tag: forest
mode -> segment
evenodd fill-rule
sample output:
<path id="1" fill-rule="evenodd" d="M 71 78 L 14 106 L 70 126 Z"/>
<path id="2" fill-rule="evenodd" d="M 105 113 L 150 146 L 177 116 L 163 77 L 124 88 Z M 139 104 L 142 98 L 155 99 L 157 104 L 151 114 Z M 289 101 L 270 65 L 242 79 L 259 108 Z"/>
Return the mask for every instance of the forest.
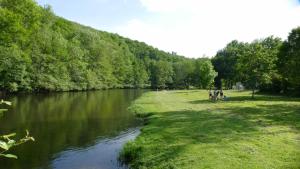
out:
<path id="1" fill-rule="evenodd" d="M 54 14 L 50 6 L 41 7 L 33 0 L 0 0 L 0 90 L 12 92 L 23 91 L 27 92 L 34 91 L 70 91 L 117 88 L 187 89 L 191 86 L 204 89 L 212 87 L 214 81 L 217 88 L 231 88 L 237 82 L 241 82 L 248 88 L 254 90 L 259 89 L 263 91 L 292 94 L 300 91 L 300 73 L 297 69 L 300 64 L 300 27 L 292 30 L 287 40 L 283 41 L 279 38 L 271 36 L 263 39 L 259 39 L 249 43 L 240 42 L 236 40 L 229 43 L 225 48 L 218 51 L 216 55 L 209 58 L 192 59 L 159 50 L 142 42 L 131 40 L 118 35 L 98 30 L 69 21 Z"/>
<path id="2" fill-rule="evenodd" d="M 159 50 L 144 43 L 128 39 L 118 35 L 96 30 L 64 19 L 55 15 L 52 11 L 50 6 L 40 7 L 34 0 L 0 0 L 0 51 L 0 79 L 1 77 L 0 87 L 2 91 L 16 92 L 17 91 L 68 91 L 102 89 L 115 88 L 157 88 L 161 89 L 168 88 L 186 88 L 191 85 L 203 88 L 206 88 L 213 80 L 216 74 L 210 60 L 206 58 L 202 59 L 189 59 Z"/>

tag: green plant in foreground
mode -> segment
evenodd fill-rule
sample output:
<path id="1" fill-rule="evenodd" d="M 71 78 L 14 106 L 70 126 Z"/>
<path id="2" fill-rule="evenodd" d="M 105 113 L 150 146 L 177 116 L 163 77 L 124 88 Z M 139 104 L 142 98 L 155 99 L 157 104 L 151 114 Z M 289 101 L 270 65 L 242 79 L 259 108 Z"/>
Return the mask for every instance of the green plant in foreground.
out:
<path id="1" fill-rule="evenodd" d="M 12 158 L 17 159 L 17 156 L 12 154 L 7 154 L 7 153 L 11 148 L 19 145 L 29 141 L 34 141 L 34 138 L 30 136 L 28 130 L 26 130 L 26 136 L 23 138 L 17 141 L 13 139 L 12 138 L 16 136 L 16 133 L 12 133 L 7 135 L 0 136 L 0 157 Z M 2 100 L 1 99 L 0 104 L 5 104 L 10 106 L 11 104 L 11 102 L 6 101 Z M 6 109 L 0 109 L 0 113 L 3 113 L 1 112 L 6 111 Z"/>

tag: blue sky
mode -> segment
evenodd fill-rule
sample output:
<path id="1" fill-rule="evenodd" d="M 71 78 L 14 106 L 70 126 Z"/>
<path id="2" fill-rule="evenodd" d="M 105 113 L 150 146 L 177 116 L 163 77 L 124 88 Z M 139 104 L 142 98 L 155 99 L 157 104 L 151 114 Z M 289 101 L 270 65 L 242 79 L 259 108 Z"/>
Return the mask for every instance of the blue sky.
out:
<path id="1" fill-rule="evenodd" d="M 62 16 L 70 20 L 78 22 L 82 24 L 94 27 L 100 29 L 109 31 L 117 25 L 124 24 L 129 20 L 137 17 L 142 18 L 147 16 L 147 11 L 145 11 L 141 3 L 139 3 L 139 0 L 83 0 L 85 1 L 79 0 L 36 0 L 41 5 L 50 4 L 57 15 Z"/>
<path id="2" fill-rule="evenodd" d="M 102 30 L 119 34 L 129 38 L 145 42 L 155 47 L 169 52 L 174 51 L 187 57 L 192 57 L 213 56 L 218 50 L 223 48 L 229 42 L 235 39 L 248 42 L 258 38 L 263 38 L 272 35 L 286 39 L 290 30 L 300 25 L 300 9 L 299 0 L 199 0 L 83 0 L 36 0 L 41 5 L 48 4 L 52 6 L 54 12 L 58 15 L 73 21 Z"/>

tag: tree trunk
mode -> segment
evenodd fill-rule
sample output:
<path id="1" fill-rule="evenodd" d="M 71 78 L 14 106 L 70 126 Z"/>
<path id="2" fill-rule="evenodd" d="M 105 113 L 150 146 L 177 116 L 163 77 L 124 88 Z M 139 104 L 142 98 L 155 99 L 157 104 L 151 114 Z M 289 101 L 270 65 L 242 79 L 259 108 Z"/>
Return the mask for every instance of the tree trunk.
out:
<path id="1" fill-rule="evenodd" d="M 252 90 L 252 99 L 254 99 L 255 89 L 254 87 Z"/>

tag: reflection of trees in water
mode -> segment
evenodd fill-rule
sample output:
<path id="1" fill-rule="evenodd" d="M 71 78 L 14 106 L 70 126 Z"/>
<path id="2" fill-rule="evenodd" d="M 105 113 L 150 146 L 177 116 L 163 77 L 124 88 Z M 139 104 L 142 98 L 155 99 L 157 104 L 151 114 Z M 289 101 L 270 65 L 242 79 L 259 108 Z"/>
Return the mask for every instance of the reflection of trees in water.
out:
<path id="1" fill-rule="evenodd" d="M 21 147 L 13 153 L 22 154 L 22 157 L 17 161 L 0 161 L 0 165 L 9 166 L 9 168 L 30 168 L 47 164 L 52 155 L 70 147 L 85 147 L 94 142 L 98 137 L 107 137 L 112 136 L 129 127 L 136 125 L 136 122 L 132 114 L 128 113 L 126 110 L 132 100 L 133 100 L 143 92 L 138 90 L 106 90 L 106 91 L 80 92 L 45 94 L 25 95 L 11 98 L 14 104 L 12 109 L 5 118 L 1 119 L 0 128 L 6 132 L 14 131 L 18 133 L 22 133 L 24 128 L 29 129 L 37 141 Z"/>

